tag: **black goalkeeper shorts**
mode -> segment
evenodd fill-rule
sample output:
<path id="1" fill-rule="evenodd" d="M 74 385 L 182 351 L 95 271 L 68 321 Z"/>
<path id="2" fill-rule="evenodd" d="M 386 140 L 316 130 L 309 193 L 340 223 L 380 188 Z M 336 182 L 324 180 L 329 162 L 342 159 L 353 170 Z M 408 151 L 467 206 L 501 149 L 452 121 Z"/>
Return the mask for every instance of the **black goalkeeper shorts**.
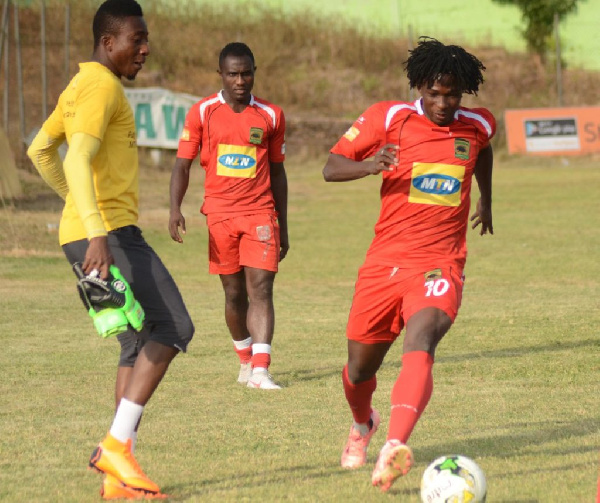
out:
<path id="1" fill-rule="evenodd" d="M 119 366 L 128 367 L 133 366 L 141 348 L 146 341 L 151 340 L 167 346 L 174 347 L 184 352 L 194 333 L 194 326 L 175 282 L 158 256 L 145 240 L 140 229 L 136 226 L 128 226 L 108 232 L 108 243 L 116 265 L 130 285 L 136 299 L 145 311 L 144 329 L 137 333 L 130 325 L 127 331 L 117 336 L 121 346 Z M 65 244 L 62 248 L 70 263 L 83 262 L 89 241 L 85 239 Z"/>

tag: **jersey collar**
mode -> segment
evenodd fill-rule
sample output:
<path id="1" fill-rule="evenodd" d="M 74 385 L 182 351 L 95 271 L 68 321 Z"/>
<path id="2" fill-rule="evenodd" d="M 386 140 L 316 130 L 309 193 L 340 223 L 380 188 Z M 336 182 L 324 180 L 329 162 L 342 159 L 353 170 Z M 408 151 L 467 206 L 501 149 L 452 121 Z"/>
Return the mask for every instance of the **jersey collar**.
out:
<path id="1" fill-rule="evenodd" d="M 415 106 L 419 115 L 423 116 L 426 118 L 422 104 L 422 98 L 418 98 L 414 103 Z M 453 121 L 458 119 L 458 110 L 457 110 L 454 115 Z M 449 126 L 444 126 L 447 127 Z"/>
<path id="2" fill-rule="evenodd" d="M 220 90 L 217 97 L 222 104 L 226 104 L 226 102 L 223 96 L 223 90 Z M 255 104 L 255 99 L 253 93 L 252 95 L 251 93 L 250 98 L 251 96 L 249 104 L 246 106 L 254 106 Z"/>

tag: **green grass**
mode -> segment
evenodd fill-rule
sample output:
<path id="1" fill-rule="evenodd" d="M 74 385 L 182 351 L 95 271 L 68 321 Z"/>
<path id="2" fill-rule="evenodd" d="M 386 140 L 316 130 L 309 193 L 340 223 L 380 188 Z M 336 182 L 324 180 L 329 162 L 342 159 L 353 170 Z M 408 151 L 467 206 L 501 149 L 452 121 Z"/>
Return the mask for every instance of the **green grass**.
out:
<path id="1" fill-rule="evenodd" d="M 289 3 L 282 0 L 261 0 L 261 5 L 291 13 L 309 12 L 321 18 L 342 19 L 368 33 L 406 37 L 411 34 L 415 37 L 422 35 L 434 36 L 448 43 L 466 43 L 478 45 L 497 45 L 512 51 L 525 52 L 525 43 L 520 33 L 524 25 L 521 18 L 521 11 L 515 6 L 500 5 L 490 0 L 429 0 L 425 8 L 420 0 L 329 0 L 318 4 L 311 0 L 295 0 Z M 563 58 L 571 66 L 579 66 L 589 70 L 600 70 L 600 40 L 596 37 L 597 25 L 596 21 L 600 15 L 600 3 L 594 0 L 580 1 L 578 11 L 566 18 L 560 28 Z M 227 3 L 228 8 L 248 9 L 257 0 L 236 0 Z M 187 0 L 197 4 L 219 4 L 213 0 Z"/>
<path id="2" fill-rule="evenodd" d="M 474 458 L 487 473 L 489 502 L 592 502 L 598 474 L 598 399 L 600 366 L 598 358 L 600 213 L 597 200 L 597 172 L 593 159 L 572 159 L 567 166 L 558 159 L 509 159 L 499 154 L 494 181 L 494 236 L 481 237 L 471 230 L 463 305 L 456 323 L 438 349 L 433 398 L 411 438 L 417 465 L 387 496 L 370 487 L 370 473 L 387 428 L 375 435 L 367 467 L 351 472 L 339 468 L 339 457 L 351 422 L 339 376 L 346 357 L 344 330 L 357 270 L 370 241 L 378 209 L 378 179 L 374 177 L 345 184 L 324 184 L 318 162 L 288 161 L 291 249 L 276 280 L 275 297 L 277 318 L 272 373 L 286 388 L 278 393 L 258 393 L 236 385 L 237 363 L 223 319 L 223 298 L 219 280 L 207 274 L 205 223 L 197 213 L 202 179 L 193 178 L 185 208 L 189 229 L 183 247 L 172 243 L 166 233 L 168 172 L 143 169 L 141 223 L 147 237 L 177 279 L 198 330 L 187 354 L 178 357 L 145 412 L 136 455 L 144 468 L 175 501 L 200 502 L 275 501 L 417 501 L 421 474 L 429 462 L 441 454 L 461 453 Z M 112 388 L 118 353 L 116 342 L 97 337 L 77 298 L 73 276 L 45 224 L 56 215 L 54 203 L 40 207 L 30 201 L 13 210 L 0 209 L 0 299 L 1 380 L 0 385 L 0 501 L 12 502 L 68 502 L 99 501 L 100 477 L 84 470 L 90 453 L 110 425 L 113 408 Z M 400 345 L 393 347 L 380 372 L 374 403 L 387 423 L 390 391 L 400 366 Z"/>

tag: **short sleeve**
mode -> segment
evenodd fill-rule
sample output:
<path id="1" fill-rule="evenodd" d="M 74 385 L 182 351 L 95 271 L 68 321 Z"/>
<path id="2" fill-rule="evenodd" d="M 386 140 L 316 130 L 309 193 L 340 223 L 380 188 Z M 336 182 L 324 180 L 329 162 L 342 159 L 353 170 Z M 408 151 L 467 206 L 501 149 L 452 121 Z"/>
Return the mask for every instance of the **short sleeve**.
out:
<path id="1" fill-rule="evenodd" d="M 385 113 L 385 109 L 382 103 L 378 103 L 368 108 L 353 124 L 339 140 L 330 151 L 331 153 L 341 155 L 356 161 L 361 161 L 373 156 L 386 142 Z"/>
<path id="2" fill-rule="evenodd" d="M 120 106 L 121 100 L 122 89 L 111 82 L 103 81 L 96 85 L 92 85 L 84 86 L 81 92 L 77 97 L 75 105 L 73 121 L 70 130 L 70 134 L 83 133 L 90 135 L 100 140 L 103 140 L 108 125 Z"/>
<path id="3" fill-rule="evenodd" d="M 180 137 L 178 146 L 177 157 L 187 159 L 194 159 L 198 154 L 201 145 L 202 133 L 202 124 L 200 118 L 200 114 L 199 103 L 195 103 L 187 113 L 183 129 Z"/>
<path id="4" fill-rule="evenodd" d="M 64 123 L 62 119 L 62 111 L 60 107 L 61 106 L 57 106 L 44 123 L 42 128 L 46 133 L 49 137 L 56 139 L 63 138 L 65 134 L 65 130 Z"/>
<path id="5" fill-rule="evenodd" d="M 276 123 L 272 137 L 269 140 L 269 162 L 283 162 L 285 159 L 285 117 L 283 111 L 277 108 Z"/>

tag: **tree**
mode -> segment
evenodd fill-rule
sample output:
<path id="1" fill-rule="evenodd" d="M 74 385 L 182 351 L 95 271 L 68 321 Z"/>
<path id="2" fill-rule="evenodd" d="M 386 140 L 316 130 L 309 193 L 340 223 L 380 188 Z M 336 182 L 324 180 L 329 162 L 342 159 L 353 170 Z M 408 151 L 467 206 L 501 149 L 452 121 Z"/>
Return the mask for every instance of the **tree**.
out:
<path id="1" fill-rule="evenodd" d="M 555 15 L 561 20 L 577 10 L 577 4 L 581 1 L 587 0 L 492 0 L 495 2 L 501 4 L 518 6 L 522 13 L 522 18 L 525 23 L 525 27 L 522 31 L 522 35 L 526 42 L 528 50 L 536 54 L 540 57 L 541 61 L 545 61 L 545 54 L 551 42 Z"/>

